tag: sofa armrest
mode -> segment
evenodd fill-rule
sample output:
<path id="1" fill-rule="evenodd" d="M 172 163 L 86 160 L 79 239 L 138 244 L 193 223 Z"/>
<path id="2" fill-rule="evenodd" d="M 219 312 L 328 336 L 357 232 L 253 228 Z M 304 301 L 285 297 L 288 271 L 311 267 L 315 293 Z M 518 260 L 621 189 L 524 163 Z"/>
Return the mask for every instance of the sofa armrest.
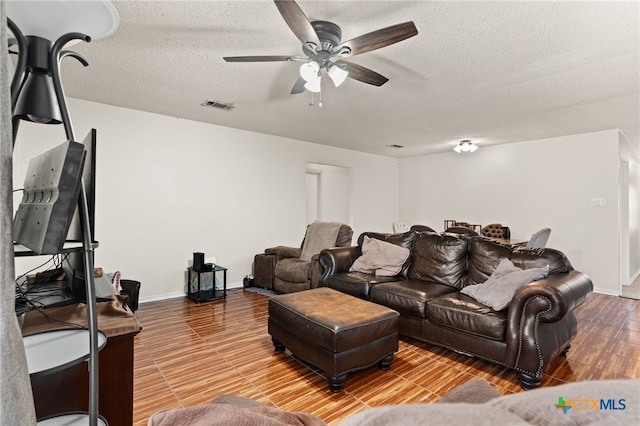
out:
<path id="1" fill-rule="evenodd" d="M 287 258 L 300 258 L 302 250 L 301 248 L 281 246 L 278 246 L 265 249 L 265 253 L 268 254 L 275 255 L 278 261 Z"/>
<path id="2" fill-rule="evenodd" d="M 349 247 L 336 247 L 322 250 L 319 255 L 319 259 L 323 272 L 323 280 L 332 275 L 337 273 L 348 272 L 350 267 L 359 256 L 361 256 L 361 250 L 360 246 L 351 246 Z"/>
<path id="3" fill-rule="evenodd" d="M 592 280 L 582 272 L 573 270 L 568 272 L 550 275 L 544 279 L 525 285 L 516 292 L 509 307 L 509 325 L 511 329 L 521 322 L 520 317 L 524 315 L 535 314 L 541 322 L 555 322 L 560 320 L 567 314 L 583 303 L 593 290 Z M 542 303 L 536 303 L 532 306 L 529 306 L 534 299 L 540 299 Z"/>
<path id="4" fill-rule="evenodd" d="M 553 274 L 544 279 L 525 285 L 516 292 L 509 307 L 506 332 L 507 354 L 508 363 L 520 370 L 528 372 L 535 376 L 540 376 L 547 364 L 561 352 L 575 335 L 576 321 L 573 310 L 582 304 L 593 290 L 593 284 L 590 278 L 582 272 L 573 270 L 568 272 Z"/>

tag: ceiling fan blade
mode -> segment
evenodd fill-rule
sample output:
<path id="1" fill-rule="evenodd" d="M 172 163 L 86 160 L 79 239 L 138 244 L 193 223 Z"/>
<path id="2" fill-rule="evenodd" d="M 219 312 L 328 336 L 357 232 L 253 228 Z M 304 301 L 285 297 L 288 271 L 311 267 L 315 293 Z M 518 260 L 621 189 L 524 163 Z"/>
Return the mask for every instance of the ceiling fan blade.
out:
<path id="1" fill-rule="evenodd" d="M 335 63 L 340 64 L 345 65 L 348 72 L 348 77 L 369 84 L 376 86 L 381 86 L 387 82 L 389 79 L 376 72 L 367 68 L 347 61 L 341 60 Z"/>
<path id="2" fill-rule="evenodd" d="M 308 58 L 301 58 L 289 56 L 279 55 L 272 55 L 270 56 L 241 56 L 227 57 L 223 57 L 224 60 L 228 62 L 264 62 L 285 61 L 308 60 Z"/>
<path id="3" fill-rule="evenodd" d="M 351 55 L 355 55 L 364 53 L 384 47 L 401 41 L 414 36 L 418 34 L 417 29 L 412 21 L 398 24 L 368 33 L 345 42 L 339 45 L 332 50 L 338 54 L 345 46 L 351 50 Z"/>
<path id="4" fill-rule="evenodd" d="M 306 90 L 304 86 L 305 86 L 306 82 L 302 77 L 299 77 L 292 88 L 291 93 L 292 94 L 298 94 L 302 93 Z"/>
<path id="5" fill-rule="evenodd" d="M 311 42 L 321 49 L 321 43 L 313 27 L 304 13 L 297 3 L 292 0 L 274 0 L 275 3 L 280 13 L 287 24 L 300 41 L 304 44 Z"/>

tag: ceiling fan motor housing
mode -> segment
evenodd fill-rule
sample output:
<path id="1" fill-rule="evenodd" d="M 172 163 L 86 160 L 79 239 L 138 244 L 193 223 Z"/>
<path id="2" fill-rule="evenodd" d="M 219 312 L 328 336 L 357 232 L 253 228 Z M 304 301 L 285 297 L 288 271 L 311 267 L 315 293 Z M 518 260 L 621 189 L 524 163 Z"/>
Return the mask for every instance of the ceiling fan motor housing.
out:
<path id="1" fill-rule="evenodd" d="M 341 28 L 337 25 L 331 22 L 325 21 L 314 21 L 310 22 L 316 33 L 322 45 L 318 51 L 325 51 L 331 55 L 333 47 L 334 47 L 340 44 L 342 33 Z M 303 51 L 307 56 L 312 57 L 317 56 L 318 52 L 314 52 L 303 44 Z"/>

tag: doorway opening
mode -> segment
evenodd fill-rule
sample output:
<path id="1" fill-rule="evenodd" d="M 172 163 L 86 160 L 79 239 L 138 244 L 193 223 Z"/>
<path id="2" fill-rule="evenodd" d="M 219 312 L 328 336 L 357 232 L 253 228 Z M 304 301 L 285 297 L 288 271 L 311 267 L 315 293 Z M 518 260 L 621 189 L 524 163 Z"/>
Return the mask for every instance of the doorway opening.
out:
<path id="1" fill-rule="evenodd" d="M 307 163 L 305 174 L 306 198 L 306 223 L 311 223 L 316 220 L 323 221 L 331 221 L 343 223 L 351 225 L 352 219 L 351 186 L 351 169 L 344 167 L 320 164 L 316 163 Z"/>

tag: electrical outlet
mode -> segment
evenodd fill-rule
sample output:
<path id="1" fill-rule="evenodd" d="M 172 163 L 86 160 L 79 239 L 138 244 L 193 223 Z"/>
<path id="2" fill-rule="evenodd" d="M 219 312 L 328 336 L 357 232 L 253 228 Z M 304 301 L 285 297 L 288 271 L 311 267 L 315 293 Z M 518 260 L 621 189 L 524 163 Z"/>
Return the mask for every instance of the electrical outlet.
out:
<path id="1" fill-rule="evenodd" d="M 606 198 L 592 198 L 591 201 L 591 207 L 606 207 L 608 206 L 608 202 Z"/>

